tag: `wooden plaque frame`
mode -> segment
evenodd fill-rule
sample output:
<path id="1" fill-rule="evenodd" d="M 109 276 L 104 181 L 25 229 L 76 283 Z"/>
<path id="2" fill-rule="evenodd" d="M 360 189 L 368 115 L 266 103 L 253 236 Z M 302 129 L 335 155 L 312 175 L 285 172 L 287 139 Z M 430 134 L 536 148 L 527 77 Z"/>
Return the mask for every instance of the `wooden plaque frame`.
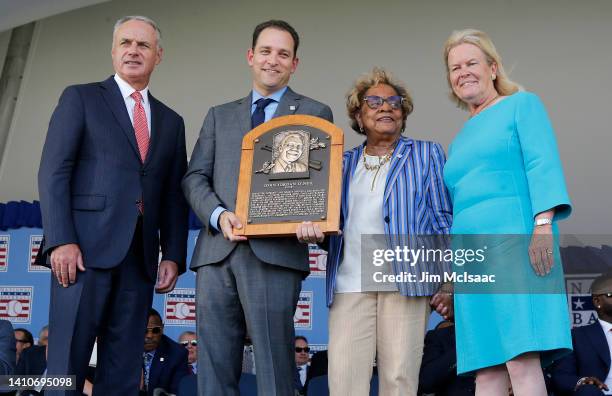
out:
<path id="1" fill-rule="evenodd" d="M 335 125 L 323 119 L 308 115 L 289 115 L 272 119 L 248 132 L 243 138 L 236 206 L 236 213 L 243 225 L 243 229 L 234 229 L 235 235 L 244 235 L 248 237 L 264 237 L 295 236 L 297 224 L 303 221 L 311 221 L 319 225 L 324 234 L 337 234 L 339 230 L 340 206 L 340 196 L 342 180 L 342 162 L 344 139 L 344 135 L 341 129 Z M 248 219 L 248 215 L 254 170 L 259 165 L 254 163 L 254 155 L 255 145 L 260 137 L 274 129 L 288 126 L 306 126 L 319 130 L 329 136 L 329 162 L 323 165 L 329 167 L 327 186 L 327 205 L 325 219 L 305 219 L 297 221 L 284 221 L 252 224 Z"/>

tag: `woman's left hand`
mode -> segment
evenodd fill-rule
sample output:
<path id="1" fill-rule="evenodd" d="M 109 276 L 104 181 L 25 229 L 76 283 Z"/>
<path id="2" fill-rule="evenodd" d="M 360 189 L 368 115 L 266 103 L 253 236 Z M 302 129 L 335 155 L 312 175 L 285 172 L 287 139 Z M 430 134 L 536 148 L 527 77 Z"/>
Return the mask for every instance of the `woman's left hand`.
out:
<path id="1" fill-rule="evenodd" d="M 535 226 L 533 232 L 529 249 L 529 253 L 531 264 L 537 275 L 544 276 L 551 272 L 554 262 L 554 241 L 552 229 L 552 225 L 543 225 L 541 226 Z"/>

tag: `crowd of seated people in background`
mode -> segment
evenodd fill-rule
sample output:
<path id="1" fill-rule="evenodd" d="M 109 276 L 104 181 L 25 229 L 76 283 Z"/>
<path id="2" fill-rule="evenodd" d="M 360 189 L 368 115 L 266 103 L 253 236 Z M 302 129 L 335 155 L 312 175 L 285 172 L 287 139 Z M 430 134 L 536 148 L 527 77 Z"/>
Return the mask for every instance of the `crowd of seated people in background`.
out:
<path id="1" fill-rule="evenodd" d="M 612 394 L 611 354 L 612 350 L 612 274 L 603 274 L 592 283 L 592 308 L 597 312 L 597 322 L 572 329 L 573 352 L 558 360 L 545 371 L 550 396 L 598 396 Z M 151 308 L 143 345 L 143 367 L 140 395 L 153 396 L 192 394 L 196 393 L 197 351 L 198 346 L 196 333 L 192 331 L 183 331 L 176 342 L 164 335 L 164 325 L 160 314 Z M 475 392 L 474 376 L 457 376 L 456 370 L 457 364 L 454 322 L 451 316 L 426 334 L 419 379 L 419 395 L 452 396 L 473 396 Z M 0 375 L 44 375 L 46 371 L 48 327 L 41 328 L 37 345 L 30 331 L 23 328 L 14 329 L 8 321 L 0 319 Z M 327 376 L 327 350 L 319 351 L 311 355 L 307 337 L 297 335 L 295 339 L 295 360 L 296 368 L 294 381 L 297 394 L 307 395 L 309 382 L 314 378 Z M 245 374 L 256 374 L 252 357 L 253 349 L 247 337 L 245 341 Z M 91 394 L 91 384 L 96 376 L 93 370 L 83 392 L 86 396 Z M 35 390 L 21 391 L 20 396 L 31 396 L 44 394 Z M 95 348 L 90 365 L 95 366 Z"/>

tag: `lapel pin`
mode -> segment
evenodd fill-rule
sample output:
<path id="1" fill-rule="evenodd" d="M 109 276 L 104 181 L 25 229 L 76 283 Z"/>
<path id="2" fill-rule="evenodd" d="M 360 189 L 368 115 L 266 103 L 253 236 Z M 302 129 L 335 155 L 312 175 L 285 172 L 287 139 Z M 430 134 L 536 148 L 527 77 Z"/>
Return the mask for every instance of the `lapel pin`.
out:
<path id="1" fill-rule="evenodd" d="M 290 105 L 289 108 L 291 111 L 295 111 L 296 110 L 296 106 L 294 105 Z"/>
<path id="2" fill-rule="evenodd" d="M 164 362 L 165 358 L 164 360 L 164 357 L 161 357 L 160 360 L 160 362 Z"/>

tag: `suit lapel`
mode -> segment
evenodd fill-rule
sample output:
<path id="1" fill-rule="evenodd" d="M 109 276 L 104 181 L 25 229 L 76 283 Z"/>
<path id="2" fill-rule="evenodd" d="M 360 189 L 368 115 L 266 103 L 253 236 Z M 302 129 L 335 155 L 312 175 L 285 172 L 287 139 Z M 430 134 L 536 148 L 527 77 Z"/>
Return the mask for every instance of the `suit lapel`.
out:
<path id="1" fill-rule="evenodd" d="M 252 93 L 249 93 L 247 96 L 237 101 L 238 111 L 236 112 L 241 132 L 245 136 L 251 129 L 251 121 Z"/>
<path id="2" fill-rule="evenodd" d="M 133 127 L 126 109 L 125 102 L 117 85 L 112 76 L 101 83 L 103 97 L 121 128 L 126 136 L 137 158 L 140 158 L 140 156 Z"/>
<path id="3" fill-rule="evenodd" d="M 155 389 L 151 386 L 157 387 L 163 366 L 165 362 L 165 352 L 162 347 L 162 340 L 158 349 L 156 350 L 153 361 L 150 368 L 149 377 L 149 382 L 147 388 L 148 390 Z"/>
<path id="4" fill-rule="evenodd" d="M 391 159 L 389 171 L 387 178 L 385 189 L 384 198 L 383 202 L 386 202 L 390 195 L 401 169 L 402 169 L 410 154 L 413 143 L 412 139 L 400 137 L 398 144 Z"/>
<path id="5" fill-rule="evenodd" d="M 590 327 L 591 336 L 587 338 L 592 344 L 593 348 L 601 359 L 605 364 L 607 369 L 609 370 L 611 363 L 611 358 L 606 336 L 604 333 L 603 329 L 599 322 L 598 322 Z"/>
<path id="6" fill-rule="evenodd" d="M 151 112 L 150 140 L 149 148 L 145 159 L 144 166 L 147 166 L 154 156 L 155 151 L 161 138 L 161 125 L 163 116 L 160 103 L 151 95 L 149 90 L 149 94 L 148 94 Z"/>
<path id="7" fill-rule="evenodd" d="M 299 101 L 302 97 L 289 88 L 288 86 L 286 91 L 281 98 L 281 99 L 273 116 L 273 118 L 279 117 L 287 115 L 291 115 L 296 114 L 299 107 Z"/>

